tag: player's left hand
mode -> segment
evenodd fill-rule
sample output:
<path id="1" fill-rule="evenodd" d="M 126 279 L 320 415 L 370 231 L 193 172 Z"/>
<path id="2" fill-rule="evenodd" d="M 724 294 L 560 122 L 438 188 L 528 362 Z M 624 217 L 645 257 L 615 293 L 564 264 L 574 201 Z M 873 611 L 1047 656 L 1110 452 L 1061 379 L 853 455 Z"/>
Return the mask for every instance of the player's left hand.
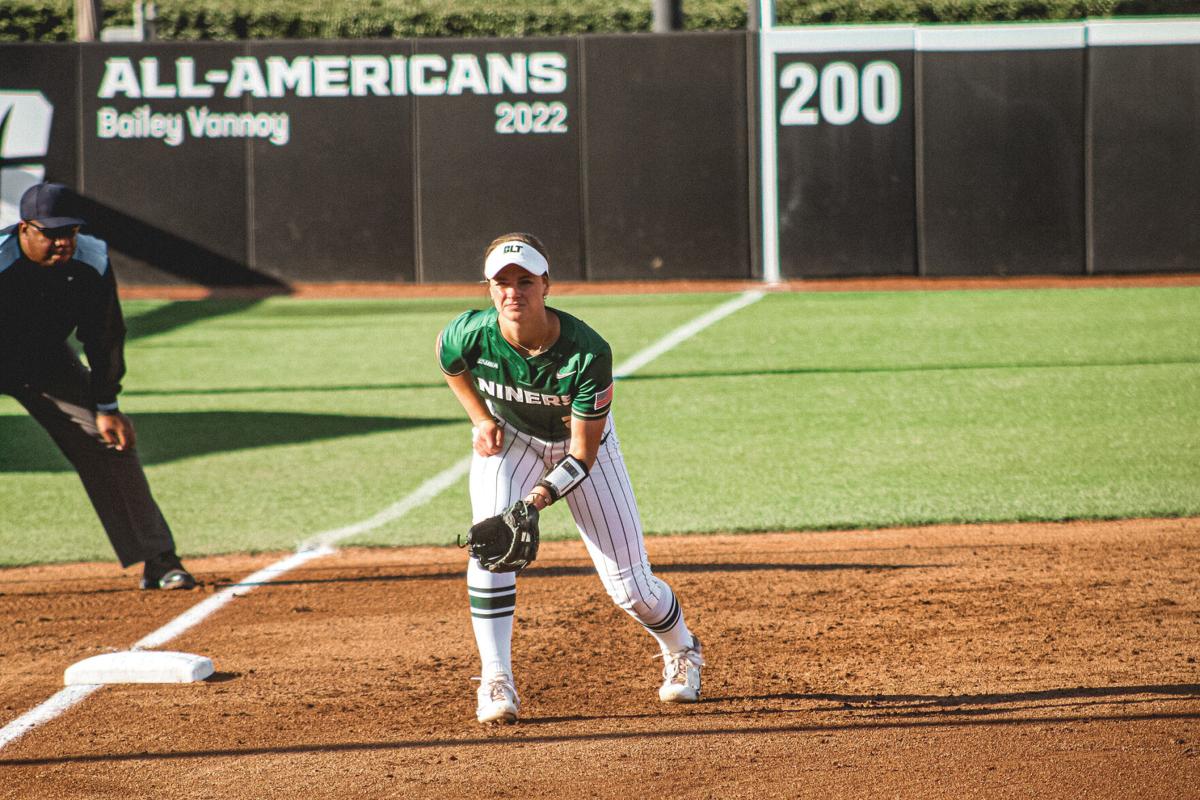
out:
<path id="1" fill-rule="evenodd" d="M 135 446 L 136 438 L 134 427 L 131 420 L 121 412 L 99 412 L 96 417 L 96 424 L 101 437 L 111 446 L 120 451 L 131 449 Z"/>

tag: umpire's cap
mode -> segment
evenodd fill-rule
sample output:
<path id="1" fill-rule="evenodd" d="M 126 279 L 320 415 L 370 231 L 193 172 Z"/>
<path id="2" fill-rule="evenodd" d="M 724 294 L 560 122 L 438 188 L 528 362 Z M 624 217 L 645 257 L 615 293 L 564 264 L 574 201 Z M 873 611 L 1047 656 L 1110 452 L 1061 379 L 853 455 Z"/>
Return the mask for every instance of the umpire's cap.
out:
<path id="1" fill-rule="evenodd" d="M 77 199 L 73 192 L 65 185 L 56 183 L 39 183 L 26 190 L 20 201 L 20 217 L 22 221 L 36 221 L 46 228 L 57 228 L 86 224 L 84 220 L 77 216 Z"/>

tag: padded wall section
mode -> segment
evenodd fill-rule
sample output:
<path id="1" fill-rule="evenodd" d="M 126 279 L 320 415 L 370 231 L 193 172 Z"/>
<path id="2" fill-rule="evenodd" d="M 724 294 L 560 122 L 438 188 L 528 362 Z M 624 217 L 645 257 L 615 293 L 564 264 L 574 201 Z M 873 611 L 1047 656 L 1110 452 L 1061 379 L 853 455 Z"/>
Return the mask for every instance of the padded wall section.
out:
<path id="1" fill-rule="evenodd" d="M 920 252 L 922 273 L 928 275 L 1082 274 L 1085 270 L 1083 48 L 920 53 L 918 155 L 921 215 Z"/>
<path id="2" fill-rule="evenodd" d="M 249 109 L 259 124 L 286 123 L 286 133 L 250 140 L 251 258 L 257 270 L 299 281 L 414 281 L 416 276 L 412 101 L 407 85 L 411 43 L 368 40 L 349 42 L 251 43 L 249 64 L 263 73 L 268 91 L 250 96 Z"/>
<path id="3" fill-rule="evenodd" d="M 19 219 L 19 199 L 28 187 L 43 180 L 51 180 L 77 186 L 78 161 L 76 157 L 75 138 L 78 122 L 77 100 L 78 48 L 70 45 L 26 44 L 0 46 L 0 228 L 14 223 Z"/>
<path id="4" fill-rule="evenodd" d="M 1089 108 L 1092 136 L 1092 197 L 1093 271 L 1100 274 L 1200 270 L 1200 124 L 1200 45 L 1133 45 L 1089 48 Z"/>
<path id="5" fill-rule="evenodd" d="M 417 41 L 410 87 L 415 102 L 419 241 L 419 281 L 434 282 L 482 280 L 482 255 L 487 243 L 504 232 L 523 231 L 537 235 L 548 247 L 553 278 L 572 281 L 581 277 L 580 240 L 579 138 L 583 123 L 578 106 L 578 39 L 547 38 L 543 39 Z"/>
<path id="6" fill-rule="evenodd" d="M 750 278 L 750 269 L 745 34 L 659 34 L 651 36 L 600 36 L 584 38 L 586 138 L 585 142 L 587 275 L 589 279 Z"/>
<path id="7" fill-rule="evenodd" d="M 246 55 L 243 44 L 96 44 L 81 48 L 83 182 L 87 195 L 96 203 L 99 233 L 108 240 L 118 273 L 125 283 L 196 283 L 210 285 L 268 284 L 278 282 L 253 270 L 248 260 L 247 139 L 239 134 L 241 115 L 249 111 L 248 95 L 239 88 L 238 60 Z"/>
<path id="8" fill-rule="evenodd" d="M 776 56 L 776 103 L 777 117 L 780 272 L 784 278 L 916 274 L 913 108 L 913 51 L 909 51 L 787 53 Z"/>

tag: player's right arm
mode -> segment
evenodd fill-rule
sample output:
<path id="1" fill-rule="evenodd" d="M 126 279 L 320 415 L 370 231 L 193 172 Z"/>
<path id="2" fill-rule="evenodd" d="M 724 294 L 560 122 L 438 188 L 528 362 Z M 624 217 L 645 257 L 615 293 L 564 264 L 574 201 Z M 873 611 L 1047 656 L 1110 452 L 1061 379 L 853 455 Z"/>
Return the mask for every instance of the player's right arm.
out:
<path id="1" fill-rule="evenodd" d="M 473 445 L 476 452 L 483 457 L 494 455 L 500 451 L 503 441 L 503 431 L 475 386 L 467 361 L 463 356 L 461 326 L 469 317 L 470 311 L 452 321 L 438 336 L 436 344 L 436 353 L 439 365 L 447 383 L 466 412 L 473 425 Z"/>
<path id="2" fill-rule="evenodd" d="M 443 373 L 446 381 L 471 420 L 474 427 L 473 436 L 473 445 L 476 452 L 483 457 L 494 455 L 500 451 L 503 441 L 503 431 L 494 418 L 476 389 L 470 373 L 464 372 L 454 375 Z"/>

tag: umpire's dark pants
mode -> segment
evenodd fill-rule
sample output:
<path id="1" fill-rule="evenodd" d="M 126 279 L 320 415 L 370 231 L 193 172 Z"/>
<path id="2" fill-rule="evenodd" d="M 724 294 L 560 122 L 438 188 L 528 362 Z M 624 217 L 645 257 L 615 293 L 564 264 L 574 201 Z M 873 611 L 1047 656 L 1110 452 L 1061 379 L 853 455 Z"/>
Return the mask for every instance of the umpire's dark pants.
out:
<path id="1" fill-rule="evenodd" d="M 75 355 L 65 348 L 62 355 L 41 366 L 38 377 L 27 382 L 15 381 L 0 387 L 0 392 L 12 395 L 50 435 L 78 473 L 123 568 L 175 548 L 172 533 L 152 495 L 136 449 L 117 450 L 102 439 L 96 425 L 95 413 L 89 398 L 90 374 Z"/>

